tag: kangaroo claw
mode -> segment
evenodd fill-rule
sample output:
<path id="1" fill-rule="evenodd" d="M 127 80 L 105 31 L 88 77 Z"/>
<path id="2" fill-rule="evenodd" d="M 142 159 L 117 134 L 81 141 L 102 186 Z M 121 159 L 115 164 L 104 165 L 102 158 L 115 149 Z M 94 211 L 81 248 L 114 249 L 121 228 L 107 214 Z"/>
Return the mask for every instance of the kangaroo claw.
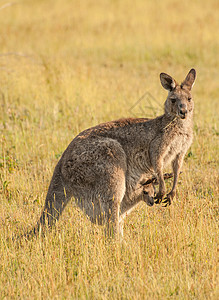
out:
<path id="1" fill-rule="evenodd" d="M 165 197 L 164 201 L 162 201 L 163 207 L 166 207 L 171 205 L 171 199 L 169 197 Z"/>
<path id="2" fill-rule="evenodd" d="M 158 192 L 154 198 L 155 199 L 154 203 L 158 204 L 162 203 L 162 201 L 164 194 L 163 194 L 159 192 Z"/>
<path id="3" fill-rule="evenodd" d="M 162 201 L 162 199 L 160 199 L 156 198 L 158 199 L 154 198 L 157 199 L 153 202 L 156 204 L 160 204 Z"/>

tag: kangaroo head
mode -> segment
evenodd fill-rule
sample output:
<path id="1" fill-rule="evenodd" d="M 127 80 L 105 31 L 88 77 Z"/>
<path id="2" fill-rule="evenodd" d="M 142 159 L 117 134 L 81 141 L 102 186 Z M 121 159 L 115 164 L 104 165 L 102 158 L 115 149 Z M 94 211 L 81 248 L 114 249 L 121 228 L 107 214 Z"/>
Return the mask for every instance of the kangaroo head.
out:
<path id="1" fill-rule="evenodd" d="M 192 98 L 191 91 L 193 85 L 196 77 L 196 73 L 195 69 L 191 69 L 182 84 L 180 85 L 169 75 L 161 72 L 160 77 L 161 83 L 164 88 L 169 91 L 168 96 L 165 103 L 165 114 L 167 114 L 174 117 L 176 116 L 182 119 L 188 118 L 187 117 L 187 116 L 192 114 L 194 105 Z"/>
<path id="2" fill-rule="evenodd" d="M 143 192 L 143 196 L 144 194 L 143 200 L 148 204 L 146 205 L 153 206 L 154 204 L 154 198 L 156 194 L 156 190 L 155 185 L 158 185 L 158 182 L 156 177 L 153 177 L 149 179 L 144 183 L 143 184 L 144 187 Z M 173 177 L 173 173 L 165 173 L 164 175 L 163 173 L 164 180 L 167 180 Z"/>
<path id="3" fill-rule="evenodd" d="M 144 198 L 143 196 L 144 203 L 145 201 L 148 206 L 153 206 L 154 204 L 154 199 L 156 192 L 156 191 L 154 183 L 150 183 L 145 185 L 144 186 L 143 192 Z"/>

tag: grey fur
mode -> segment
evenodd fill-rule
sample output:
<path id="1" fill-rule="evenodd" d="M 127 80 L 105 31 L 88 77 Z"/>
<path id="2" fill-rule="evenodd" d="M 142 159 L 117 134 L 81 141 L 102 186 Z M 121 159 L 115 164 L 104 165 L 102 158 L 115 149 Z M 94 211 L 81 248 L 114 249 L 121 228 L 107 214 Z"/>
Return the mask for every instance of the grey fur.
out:
<path id="1" fill-rule="evenodd" d="M 161 202 L 166 192 L 163 170 L 168 164 L 172 164 L 174 179 L 172 190 L 167 195 L 165 201 L 169 205 L 176 192 L 176 185 L 185 154 L 192 143 L 193 134 L 192 130 L 193 108 L 193 103 L 190 92 L 196 76 L 195 70 L 191 69 L 183 83 L 179 85 L 172 77 L 164 73 L 160 74 L 161 83 L 169 92 L 165 104 L 165 110 L 164 114 L 154 119 L 139 118 L 135 119 L 123 119 L 101 124 L 95 127 L 87 129 L 75 137 L 64 152 L 56 167 L 49 187 L 44 209 L 39 221 L 33 232 L 38 232 L 40 227 L 46 224 L 50 226 L 57 220 L 71 197 L 75 198 L 78 205 L 89 217 L 92 222 L 111 224 L 115 235 L 123 233 L 123 219 L 142 199 L 150 206 L 154 204 L 154 183 L 143 184 L 155 175 L 159 185 L 159 191 L 155 198 L 157 203 Z"/>

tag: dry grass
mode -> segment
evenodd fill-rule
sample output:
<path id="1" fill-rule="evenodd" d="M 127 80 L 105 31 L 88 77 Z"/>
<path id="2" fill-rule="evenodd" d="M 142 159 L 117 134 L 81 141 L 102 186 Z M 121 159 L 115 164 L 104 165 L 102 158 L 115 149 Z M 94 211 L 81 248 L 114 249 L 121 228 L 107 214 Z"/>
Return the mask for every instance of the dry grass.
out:
<path id="1" fill-rule="evenodd" d="M 219 4 L 217 0 L 183 1 L 108 1 L 29 0 L 19 1 L 8 7 L 6 1 L 0 1 L 0 117 L 1 143 L 0 160 L 0 299 L 7 299 L 75 299 L 219 299 L 218 262 L 218 185 L 218 140 L 219 90 L 218 86 L 219 52 L 219 21 L 218 14 Z M 198 78 L 193 92 L 196 106 L 194 128 L 195 136 L 193 145 L 185 161 L 176 200 L 170 208 L 140 206 L 126 221 L 124 243 L 118 244 L 106 239 L 102 228 L 91 225 L 84 215 L 76 209 L 72 203 L 67 207 L 53 232 L 45 237 L 19 243 L 11 239 L 12 235 L 21 233 L 35 224 L 40 215 L 51 176 L 58 158 L 75 135 L 84 129 L 101 122 L 131 115 L 150 116 L 159 113 L 166 96 L 159 82 L 159 72 L 167 72 L 181 81 L 191 67 L 197 68 Z M 130 110 L 134 103 L 146 92 L 144 99 L 134 108 Z"/>

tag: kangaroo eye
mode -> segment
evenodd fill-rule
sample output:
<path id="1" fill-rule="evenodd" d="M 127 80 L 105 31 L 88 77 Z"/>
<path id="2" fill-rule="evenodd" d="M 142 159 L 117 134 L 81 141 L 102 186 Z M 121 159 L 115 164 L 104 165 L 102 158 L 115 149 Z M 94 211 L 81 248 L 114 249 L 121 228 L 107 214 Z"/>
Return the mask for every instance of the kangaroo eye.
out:
<path id="1" fill-rule="evenodd" d="M 173 104 L 177 101 L 176 100 L 175 98 L 172 98 L 170 99 Z"/>
<path id="2" fill-rule="evenodd" d="M 148 192 L 147 191 L 143 191 L 144 194 L 147 195 L 148 195 Z"/>
<path id="3" fill-rule="evenodd" d="M 188 99 L 189 103 L 190 102 L 192 98 L 190 96 Z"/>

